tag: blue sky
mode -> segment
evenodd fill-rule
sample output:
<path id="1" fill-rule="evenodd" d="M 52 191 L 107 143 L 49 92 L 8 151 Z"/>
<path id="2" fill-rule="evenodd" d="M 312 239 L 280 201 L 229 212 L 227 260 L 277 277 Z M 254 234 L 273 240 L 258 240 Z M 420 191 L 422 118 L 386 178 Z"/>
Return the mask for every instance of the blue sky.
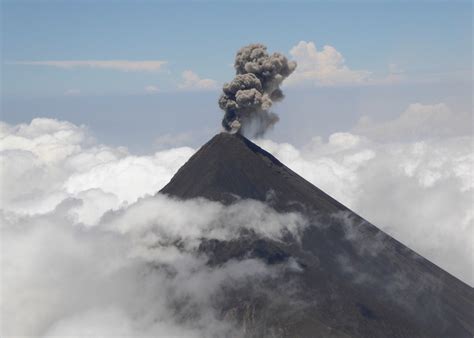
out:
<path id="1" fill-rule="evenodd" d="M 98 133 L 115 142 L 114 130 L 101 130 L 99 120 L 107 121 L 115 114 L 124 116 L 126 126 L 132 120 L 122 108 L 136 109 L 143 124 L 159 123 L 158 132 L 180 132 L 190 129 L 195 122 L 192 115 L 201 116 L 205 122 L 216 119 L 210 130 L 218 129 L 220 116 L 216 102 L 220 85 L 233 77 L 232 61 L 237 48 L 252 42 L 263 42 L 272 51 L 287 53 L 301 41 L 313 42 L 320 52 L 325 44 L 334 47 L 345 60 L 344 66 L 356 71 L 367 71 L 371 73 L 370 85 L 357 85 L 347 82 L 337 86 L 307 85 L 288 89 L 288 93 L 294 92 L 291 102 L 308 102 L 307 107 L 287 106 L 291 110 L 306 110 L 307 115 L 314 115 L 311 110 L 334 110 L 328 102 L 320 106 L 314 100 L 323 93 L 349 98 L 365 104 L 373 91 L 385 92 L 392 107 L 405 106 L 413 101 L 453 101 L 468 107 L 472 85 L 472 5 L 470 1 L 390 1 L 232 2 L 87 1 L 2 1 L 3 46 L 2 51 L 2 119 L 8 122 L 25 122 L 35 116 L 46 115 L 98 127 Z M 117 60 L 137 61 L 150 60 L 167 61 L 160 71 L 125 71 L 92 67 L 74 67 L 70 69 L 42 65 L 22 64 L 18 62 Z M 182 89 L 182 73 L 188 69 L 201 78 L 213 80 L 216 86 L 198 92 L 191 86 Z M 391 71 L 403 73 L 403 81 L 385 83 Z M 389 114 L 391 113 L 351 110 L 350 121 L 364 114 Z M 334 112 L 343 127 L 345 110 Z M 151 135 L 139 142 L 148 142 Z"/>

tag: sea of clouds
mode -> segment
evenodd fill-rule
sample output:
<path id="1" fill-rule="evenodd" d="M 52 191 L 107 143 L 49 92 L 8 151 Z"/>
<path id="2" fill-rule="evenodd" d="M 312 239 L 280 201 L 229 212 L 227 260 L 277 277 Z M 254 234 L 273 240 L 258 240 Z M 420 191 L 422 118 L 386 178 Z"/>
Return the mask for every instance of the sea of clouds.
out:
<path id="1" fill-rule="evenodd" d="M 215 295 L 223 286 L 270 276 L 285 266 L 271 267 L 255 259 L 232 261 L 218 267 L 207 267 L 205 256 L 197 252 L 202 239 L 230 239 L 238 236 L 241 228 L 248 228 L 264 236 L 278 240 L 286 230 L 297 234 L 305 225 L 305 221 L 298 213 L 279 214 L 261 202 L 241 201 L 229 207 L 202 199 L 181 201 L 161 195 L 154 196 L 196 150 L 188 147 L 172 148 L 144 156 L 131 155 L 125 148 L 104 145 L 95 140 L 87 127 L 51 119 L 37 118 L 26 124 L 12 125 L 0 122 L 1 234 L 1 336 L 157 336 L 188 336 L 192 337 L 231 336 L 234 332 L 233 322 L 222 321 L 212 308 Z M 474 284 L 473 231 L 473 164 L 474 160 L 471 115 L 453 111 L 444 104 L 431 105 L 413 104 L 395 120 L 375 121 L 363 117 L 352 130 L 332 134 L 327 140 L 315 136 L 304 148 L 263 139 L 256 141 L 292 169 L 400 241 L 469 284 Z"/>

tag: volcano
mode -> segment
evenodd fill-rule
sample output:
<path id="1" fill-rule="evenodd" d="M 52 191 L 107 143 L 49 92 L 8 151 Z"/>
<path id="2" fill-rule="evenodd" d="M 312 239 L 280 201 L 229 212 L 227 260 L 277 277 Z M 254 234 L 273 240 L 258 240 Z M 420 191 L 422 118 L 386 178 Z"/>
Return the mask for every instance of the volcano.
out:
<path id="1" fill-rule="evenodd" d="M 239 134 L 220 133 L 210 140 L 177 172 L 161 193 L 183 199 L 201 197 L 226 204 L 242 199 L 251 199 L 265 202 L 279 212 L 299 212 L 309 220 L 298 239 L 290 235 L 279 241 L 262 238 L 250 232 L 230 241 L 209 240 L 202 243 L 199 249 L 209 257 L 208 265 L 219 265 L 231 260 L 252 256 L 274 266 L 292 261 L 296 269 L 287 270 L 277 277 L 256 285 L 245 285 L 222 293 L 218 309 L 223 319 L 230 319 L 240 324 L 243 336 L 252 337 L 474 337 L 474 293 L 473 289 L 383 232 L 295 173 L 270 154 Z"/>

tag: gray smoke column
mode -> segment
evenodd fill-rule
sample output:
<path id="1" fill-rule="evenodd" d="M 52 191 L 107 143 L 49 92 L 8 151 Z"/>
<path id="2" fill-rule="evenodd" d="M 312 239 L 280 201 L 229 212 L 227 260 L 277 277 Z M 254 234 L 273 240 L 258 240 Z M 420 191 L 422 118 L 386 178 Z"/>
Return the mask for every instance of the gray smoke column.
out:
<path id="1" fill-rule="evenodd" d="M 234 65 L 236 76 L 230 83 L 225 83 L 223 87 L 223 93 L 219 99 L 219 106 L 225 113 L 222 124 L 227 131 L 237 131 L 252 136 L 260 136 L 278 121 L 279 117 L 274 113 L 270 111 L 273 103 L 282 100 L 284 96 L 280 86 L 284 80 L 296 69 L 296 62 L 290 61 L 283 55 L 279 53 L 268 54 L 266 46 L 261 44 L 251 44 L 242 48 L 237 52 Z"/>

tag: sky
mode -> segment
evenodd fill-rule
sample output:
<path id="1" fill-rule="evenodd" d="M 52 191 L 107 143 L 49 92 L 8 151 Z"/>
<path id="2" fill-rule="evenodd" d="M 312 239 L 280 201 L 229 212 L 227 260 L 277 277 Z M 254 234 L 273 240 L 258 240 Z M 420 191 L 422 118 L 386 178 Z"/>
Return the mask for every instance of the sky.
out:
<path id="1" fill-rule="evenodd" d="M 73 1 L 2 1 L 2 119 L 11 123 L 25 122 L 36 116 L 63 118 L 76 123 L 90 125 L 102 140 L 115 144 L 126 145 L 139 152 L 148 151 L 159 133 L 194 133 L 193 141 L 197 146 L 220 128 L 219 119 L 222 113 L 216 103 L 221 85 L 233 77 L 233 59 L 237 49 L 248 43 L 259 42 L 266 44 L 270 52 L 279 51 L 294 59 L 289 53 L 300 41 L 313 42 L 318 53 L 327 45 L 333 47 L 341 56 L 327 54 L 326 61 L 319 69 L 347 67 L 350 71 L 343 79 L 323 82 L 317 75 L 311 85 L 297 85 L 304 82 L 301 78 L 286 86 L 288 104 L 275 106 L 286 126 L 274 129 L 274 138 L 303 144 L 314 132 L 325 135 L 351 125 L 362 115 L 377 117 L 394 116 L 412 102 L 435 103 L 448 101 L 463 110 L 470 109 L 472 85 L 472 10 L 471 1 L 366 1 L 262 2 Z M 308 65 L 308 51 L 299 58 Z M 141 70 L 133 70 L 133 61 L 142 65 Z M 122 60 L 121 65 L 111 66 L 112 60 Z M 143 68 L 143 61 L 151 61 L 148 67 Z M 107 125 L 112 118 L 114 126 Z"/>
<path id="2" fill-rule="evenodd" d="M 195 252 L 202 239 L 232 239 L 242 227 L 262 232 L 262 236 L 278 239 L 283 228 L 296 233 L 306 225 L 300 214 L 278 214 L 259 202 L 248 201 L 228 207 L 206 200 L 178 201 L 156 194 L 194 153 L 221 128 L 222 113 L 217 103 L 223 84 L 234 78 L 233 60 L 238 49 L 250 43 L 264 43 L 270 52 L 281 52 L 299 65 L 281 85 L 286 98 L 271 107 L 281 120 L 261 138 L 253 140 L 287 166 L 390 235 L 466 283 L 474 286 L 474 149 L 472 99 L 472 1 L 220 1 L 4 1 L 0 2 L 2 19 L 0 147 L 0 251 L 1 275 L 0 336 L 70 336 L 75 334 L 103 336 L 153 336 L 159 333 L 192 337 L 228 336 L 234 328 L 217 320 L 211 304 L 215 290 L 251 276 L 260 279 L 275 273 L 274 268 L 254 260 L 242 260 L 214 269 L 205 269 L 205 260 Z M 197 320 L 181 323 L 172 304 L 177 294 L 185 294 Z M 149 273 L 149 262 L 168 266 L 177 273 L 172 278 L 160 269 Z M 254 215 L 268 222 L 255 225 Z M 279 273 L 292 266 L 277 266 Z M 225 229 L 215 227 L 223 222 L 229 226 Z"/>

